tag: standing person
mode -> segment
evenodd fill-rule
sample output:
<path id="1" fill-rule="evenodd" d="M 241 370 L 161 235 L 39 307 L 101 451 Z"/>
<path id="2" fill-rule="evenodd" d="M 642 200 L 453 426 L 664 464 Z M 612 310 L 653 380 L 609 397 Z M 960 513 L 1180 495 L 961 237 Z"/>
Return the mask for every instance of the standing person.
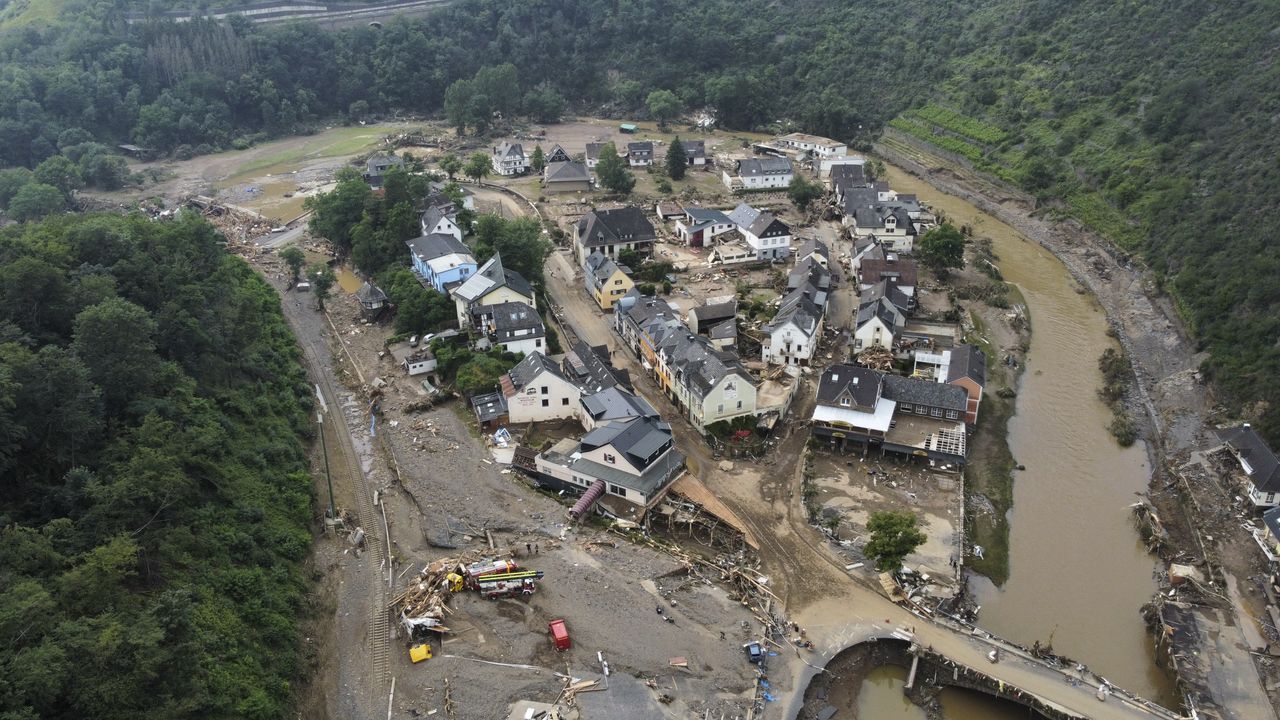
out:
<path id="1" fill-rule="evenodd" d="M 526 551 L 527 555 L 531 555 L 532 553 L 532 547 L 530 543 L 527 542 L 525 543 L 526 547 Z"/>

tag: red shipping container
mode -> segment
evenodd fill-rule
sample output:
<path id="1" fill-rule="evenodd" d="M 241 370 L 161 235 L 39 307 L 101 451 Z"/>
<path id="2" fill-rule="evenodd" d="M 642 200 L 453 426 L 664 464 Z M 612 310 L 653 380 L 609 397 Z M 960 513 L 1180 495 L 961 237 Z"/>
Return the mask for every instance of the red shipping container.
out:
<path id="1" fill-rule="evenodd" d="M 571 642 L 566 626 L 565 621 L 561 619 L 550 621 L 549 627 L 553 642 L 558 651 L 570 650 Z"/>

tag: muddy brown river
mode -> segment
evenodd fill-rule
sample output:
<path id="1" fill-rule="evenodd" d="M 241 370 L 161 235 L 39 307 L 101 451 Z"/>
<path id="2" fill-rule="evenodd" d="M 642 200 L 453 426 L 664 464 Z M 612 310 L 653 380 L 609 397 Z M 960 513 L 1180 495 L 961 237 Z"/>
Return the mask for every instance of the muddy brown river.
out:
<path id="1" fill-rule="evenodd" d="M 1001 588 L 978 576 L 970 586 L 982 607 L 978 625 L 1024 645 L 1051 640 L 1056 652 L 1080 660 L 1118 685 L 1170 706 L 1177 706 L 1171 677 L 1156 666 L 1150 637 L 1139 613 L 1156 589 L 1153 558 L 1145 552 L 1132 525 L 1128 508 L 1147 485 L 1149 467 L 1142 443 L 1122 449 L 1106 430 L 1111 414 L 1096 394 L 1101 381 L 1096 359 L 1114 342 L 1106 334 L 1105 314 L 1091 295 L 1082 294 L 1061 261 L 1014 229 L 959 198 L 943 194 L 921 180 L 889 166 L 888 181 L 899 192 L 914 193 L 954 223 L 971 225 L 976 235 L 991 237 L 1004 279 L 1017 285 L 1026 299 L 1032 326 L 1031 346 L 1009 430 L 1012 455 L 1027 469 L 1016 473 L 1010 524 L 1010 578 Z M 894 676 L 882 673 L 866 681 L 859 703 L 860 718 L 900 717 L 901 681 L 890 691 Z M 944 703 L 946 717 L 957 720 L 991 717 L 992 704 L 966 696 L 963 702 Z"/>

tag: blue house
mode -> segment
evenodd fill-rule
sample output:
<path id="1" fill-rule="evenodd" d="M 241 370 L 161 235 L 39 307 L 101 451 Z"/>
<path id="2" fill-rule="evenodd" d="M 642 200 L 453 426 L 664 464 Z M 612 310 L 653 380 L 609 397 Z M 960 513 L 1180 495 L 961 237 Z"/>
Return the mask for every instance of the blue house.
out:
<path id="1" fill-rule="evenodd" d="M 406 242 L 410 250 L 413 270 L 420 278 L 440 292 L 447 295 L 456 287 L 473 275 L 477 268 L 477 262 L 467 247 L 453 235 L 444 233 L 431 233 Z"/>

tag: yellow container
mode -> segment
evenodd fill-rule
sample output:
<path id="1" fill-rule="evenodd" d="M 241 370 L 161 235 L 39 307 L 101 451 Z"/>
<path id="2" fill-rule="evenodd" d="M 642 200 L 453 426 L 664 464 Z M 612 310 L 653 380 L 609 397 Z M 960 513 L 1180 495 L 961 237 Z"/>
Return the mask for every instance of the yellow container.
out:
<path id="1" fill-rule="evenodd" d="M 429 644 L 424 643 L 416 645 L 410 647 L 409 652 L 410 659 L 414 664 L 431 658 L 432 656 Z"/>

